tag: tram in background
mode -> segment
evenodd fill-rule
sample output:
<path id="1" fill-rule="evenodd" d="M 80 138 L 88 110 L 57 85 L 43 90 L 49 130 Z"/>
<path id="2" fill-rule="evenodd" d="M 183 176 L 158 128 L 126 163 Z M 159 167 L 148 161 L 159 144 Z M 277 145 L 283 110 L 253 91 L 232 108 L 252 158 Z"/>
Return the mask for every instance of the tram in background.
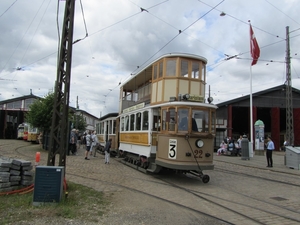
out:
<path id="1" fill-rule="evenodd" d="M 111 138 L 112 139 L 112 143 L 111 150 L 117 152 L 118 146 L 118 139 L 116 136 L 117 123 L 117 119 L 118 113 L 110 113 L 100 118 L 100 122 L 96 124 L 96 131 L 98 139 L 102 152 L 106 142 Z"/>
<path id="2" fill-rule="evenodd" d="M 119 143 L 119 154 L 124 157 L 123 163 L 145 172 L 151 172 L 156 173 L 163 169 L 173 170 L 177 172 L 186 173 L 191 173 L 200 177 L 204 183 L 209 182 L 209 176 L 203 174 L 203 170 L 209 170 L 214 168 L 213 162 L 214 140 L 216 129 L 215 123 L 217 107 L 213 104 L 205 102 L 206 65 L 208 60 L 200 56 L 180 53 L 173 53 L 162 56 L 140 70 L 120 87 L 119 114 L 117 121 L 119 128 L 116 133 Z"/>
<path id="3" fill-rule="evenodd" d="M 34 127 L 29 126 L 29 129 L 27 137 L 27 141 L 30 142 L 35 143 L 39 143 L 38 137 L 40 133 L 39 129 Z"/>
<path id="4" fill-rule="evenodd" d="M 28 124 L 26 123 L 22 123 L 18 125 L 17 132 L 17 139 L 25 140 L 24 139 L 24 132 L 26 135 L 26 139 L 27 141 L 28 131 Z"/>

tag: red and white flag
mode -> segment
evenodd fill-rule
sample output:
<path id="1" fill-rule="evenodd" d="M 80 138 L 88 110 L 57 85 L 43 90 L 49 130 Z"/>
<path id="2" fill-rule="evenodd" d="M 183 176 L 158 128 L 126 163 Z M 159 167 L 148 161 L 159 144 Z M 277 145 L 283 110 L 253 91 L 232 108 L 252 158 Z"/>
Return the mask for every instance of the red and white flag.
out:
<path id="1" fill-rule="evenodd" d="M 260 49 L 255 36 L 253 31 L 252 28 L 251 23 L 250 25 L 250 45 L 251 55 L 253 59 L 251 66 L 255 65 L 256 64 L 258 59 L 260 55 Z"/>

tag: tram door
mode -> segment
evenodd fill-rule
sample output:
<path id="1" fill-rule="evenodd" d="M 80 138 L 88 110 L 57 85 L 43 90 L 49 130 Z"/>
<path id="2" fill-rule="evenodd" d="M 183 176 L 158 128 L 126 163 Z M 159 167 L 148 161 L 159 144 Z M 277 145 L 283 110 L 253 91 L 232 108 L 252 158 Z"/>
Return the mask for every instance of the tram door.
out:
<path id="1" fill-rule="evenodd" d="M 157 136 L 160 131 L 161 122 L 160 113 L 160 108 L 154 108 L 153 111 L 152 115 L 153 115 L 152 121 L 153 121 L 152 127 L 151 138 L 151 145 L 152 151 L 150 152 L 156 152 L 157 148 L 157 144 L 158 144 L 157 140 Z"/>

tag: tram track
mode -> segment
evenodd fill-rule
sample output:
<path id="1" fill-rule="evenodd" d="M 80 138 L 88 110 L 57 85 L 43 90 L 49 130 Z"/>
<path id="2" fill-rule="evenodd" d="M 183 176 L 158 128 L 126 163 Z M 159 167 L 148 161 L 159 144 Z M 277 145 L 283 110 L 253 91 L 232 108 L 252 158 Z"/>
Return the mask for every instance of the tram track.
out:
<path id="1" fill-rule="evenodd" d="M 88 174 L 87 176 L 72 172 L 72 170 L 67 170 L 66 174 L 71 180 L 76 177 L 82 179 L 85 183 L 94 182 L 117 187 L 121 189 L 147 196 L 152 199 L 158 200 L 195 213 L 227 224 L 237 224 L 237 221 L 245 221 L 245 224 L 266 224 L 262 218 L 276 217 L 285 224 L 296 224 L 300 223 L 300 218 L 297 218 L 298 212 L 289 208 L 283 207 L 279 205 L 275 205 L 277 209 L 273 212 L 266 209 L 271 206 L 274 207 L 271 203 L 254 198 L 241 193 L 236 193 L 228 189 L 228 190 L 222 187 L 225 191 L 231 192 L 231 195 L 239 195 L 243 199 L 247 198 L 248 200 L 241 201 L 226 198 L 221 195 L 210 194 L 209 191 L 203 192 L 190 187 L 183 182 L 175 183 L 163 178 L 159 175 L 152 175 L 150 176 L 140 172 L 138 176 L 125 174 L 116 174 L 110 171 L 100 177 L 98 173 Z M 241 173 L 224 169 L 215 168 L 215 172 L 230 174 L 234 176 L 242 176 L 255 179 L 265 179 L 259 176 L 251 175 L 245 173 Z M 22 148 L 29 146 L 19 146 L 17 145 L 14 150 L 17 155 L 23 156 L 27 159 L 32 157 L 32 152 L 24 151 Z M 207 185 L 202 183 L 200 178 L 190 175 L 190 177 L 183 178 L 183 181 L 187 181 L 188 184 L 194 184 L 198 181 L 204 190 Z M 169 195 L 161 195 L 152 190 L 148 186 L 154 186 L 158 190 L 167 190 L 171 193 L 181 193 L 176 197 Z M 182 198 L 193 199 L 194 202 L 190 203 L 182 200 Z M 291 185 L 287 182 L 278 182 L 276 183 L 299 187 L 296 185 Z M 113 182 L 110 178 L 115 175 L 115 179 L 119 182 Z M 254 207 L 258 204 L 262 204 L 262 207 L 256 208 Z M 257 203 L 253 205 L 245 202 L 253 202 Z M 270 182 L 276 182 L 274 179 L 270 179 Z M 41 163 L 47 162 L 44 158 Z M 118 159 L 113 161 L 120 163 Z M 177 179 L 176 175 L 171 179 Z M 68 166 L 73 168 L 73 165 Z"/>
<path id="2" fill-rule="evenodd" d="M 274 208 L 274 204 L 269 202 L 263 201 L 259 199 L 254 199 L 256 201 L 262 206 L 255 209 L 253 204 L 245 204 L 247 203 L 236 201 L 238 200 L 227 199 L 219 195 L 213 195 L 206 192 L 197 191 L 183 187 L 168 181 L 163 180 L 173 187 L 180 189 L 186 192 L 191 194 L 200 199 L 211 203 L 218 206 L 224 210 L 224 209 L 232 213 L 232 212 L 236 214 L 236 216 L 241 216 L 248 220 L 249 220 L 258 224 L 265 224 L 265 222 L 261 220 L 262 214 L 266 214 L 262 217 L 268 218 L 271 214 L 271 216 L 286 220 L 286 222 L 290 224 L 291 220 L 296 223 L 300 223 L 299 212 L 286 207 L 283 207 L 279 205 L 276 205 L 277 209 L 275 213 L 273 210 L 275 209 L 269 210 L 265 210 L 271 206 Z M 245 195 L 231 191 L 233 195 L 240 195 L 248 198 L 248 202 L 253 201 L 253 198 L 254 197 Z M 256 219 L 252 216 L 248 216 L 249 210 L 254 212 L 250 215 L 259 215 Z M 289 215 L 293 214 L 293 216 L 286 216 L 285 213 Z M 230 191 L 229 189 L 225 191 Z"/>

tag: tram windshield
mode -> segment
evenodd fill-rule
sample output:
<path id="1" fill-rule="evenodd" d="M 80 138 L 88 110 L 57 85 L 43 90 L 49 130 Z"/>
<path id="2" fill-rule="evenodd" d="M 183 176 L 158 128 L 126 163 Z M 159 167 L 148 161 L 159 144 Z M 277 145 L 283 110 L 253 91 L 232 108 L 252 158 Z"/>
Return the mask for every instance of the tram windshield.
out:
<path id="1" fill-rule="evenodd" d="M 163 123 L 162 130 L 174 131 L 183 132 L 209 132 L 214 130 L 214 127 L 209 127 L 214 125 L 212 124 L 214 123 L 210 123 L 210 110 L 204 109 L 176 108 L 175 106 L 174 108 L 164 109 L 162 112 Z"/>

